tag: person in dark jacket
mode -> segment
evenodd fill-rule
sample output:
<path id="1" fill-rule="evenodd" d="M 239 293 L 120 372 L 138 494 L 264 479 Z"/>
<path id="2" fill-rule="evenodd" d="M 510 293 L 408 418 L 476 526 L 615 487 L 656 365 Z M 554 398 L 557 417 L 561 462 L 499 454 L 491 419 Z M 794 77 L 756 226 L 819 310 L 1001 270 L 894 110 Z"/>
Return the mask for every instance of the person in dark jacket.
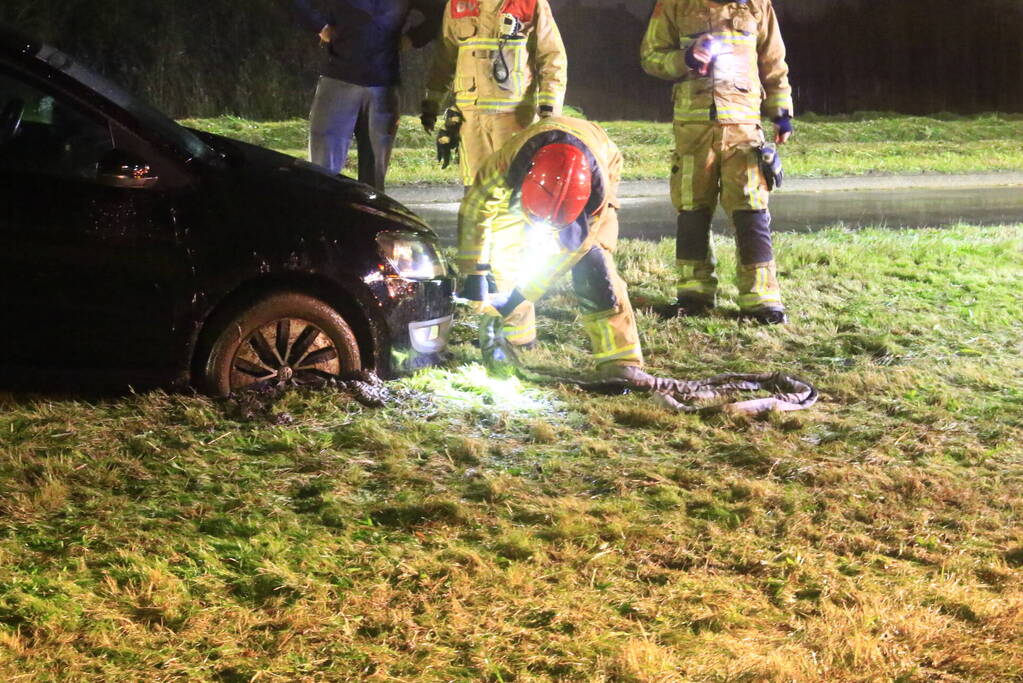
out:
<path id="1" fill-rule="evenodd" d="M 423 47 L 439 33 L 441 8 L 435 0 L 291 0 L 292 11 L 301 26 L 319 35 L 326 54 L 310 113 L 309 153 L 311 161 L 336 173 L 344 167 L 353 133 L 357 143 L 359 166 L 358 179 L 382 190 L 398 123 L 399 54 L 403 46 Z"/>

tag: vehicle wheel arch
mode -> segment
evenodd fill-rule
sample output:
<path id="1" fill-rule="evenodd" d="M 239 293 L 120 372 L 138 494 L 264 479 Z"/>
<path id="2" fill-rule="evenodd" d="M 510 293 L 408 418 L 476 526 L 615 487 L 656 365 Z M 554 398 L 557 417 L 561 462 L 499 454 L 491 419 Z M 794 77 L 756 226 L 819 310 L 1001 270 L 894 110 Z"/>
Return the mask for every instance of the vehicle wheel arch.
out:
<path id="1" fill-rule="evenodd" d="M 218 332 L 238 314 L 261 299 L 276 293 L 293 292 L 307 295 L 320 300 L 336 309 L 349 325 L 356 338 L 363 367 L 369 370 L 377 369 L 380 344 L 380 323 L 367 316 L 368 304 L 374 300 L 371 294 L 354 281 L 343 283 L 313 275 L 295 273 L 291 274 L 268 276 L 245 282 L 220 299 L 209 311 L 200 325 L 192 345 L 190 367 L 192 380 L 200 376 L 206 353 L 212 345 Z"/>

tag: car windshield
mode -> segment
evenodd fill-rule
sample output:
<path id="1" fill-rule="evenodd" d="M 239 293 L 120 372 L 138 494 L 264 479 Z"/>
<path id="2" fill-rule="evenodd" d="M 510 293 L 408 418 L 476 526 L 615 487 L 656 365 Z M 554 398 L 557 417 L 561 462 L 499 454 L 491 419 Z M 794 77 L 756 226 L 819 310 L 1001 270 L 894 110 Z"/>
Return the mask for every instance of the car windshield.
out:
<path id="1" fill-rule="evenodd" d="M 81 83 L 131 114 L 144 126 L 157 134 L 192 158 L 211 159 L 217 155 L 196 134 L 181 126 L 159 111 L 112 82 L 80 64 L 69 56 L 50 46 L 43 45 L 36 57 Z"/>

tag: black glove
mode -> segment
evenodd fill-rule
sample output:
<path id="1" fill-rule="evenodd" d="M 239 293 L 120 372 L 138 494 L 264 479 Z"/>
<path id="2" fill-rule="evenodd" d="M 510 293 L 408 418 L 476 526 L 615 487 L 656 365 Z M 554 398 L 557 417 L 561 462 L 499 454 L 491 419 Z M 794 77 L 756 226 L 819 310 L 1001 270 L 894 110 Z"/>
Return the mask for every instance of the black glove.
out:
<path id="1" fill-rule="evenodd" d="M 768 191 L 772 191 L 777 187 L 782 187 L 784 176 L 782 161 L 775 145 L 771 144 L 765 144 L 758 148 L 761 171 L 767 184 Z"/>
<path id="2" fill-rule="evenodd" d="M 429 100 L 424 100 L 421 105 L 421 113 L 420 120 L 424 130 L 428 133 L 432 133 L 435 127 L 438 116 L 437 104 Z"/>
<path id="3" fill-rule="evenodd" d="M 488 295 L 496 293 L 497 289 L 496 281 L 494 277 L 490 272 L 490 264 L 478 264 L 476 267 L 476 272 L 464 276 L 459 294 L 460 297 L 471 301 L 482 301 L 486 300 Z"/>
<path id="4" fill-rule="evenodd" d="M 437 151 L 437 159 L 442 169 L 446 169 L 450 164 L 453 150 L 457 150 L 457 144 L 453 145 L 449 136 L 442 130 L 436 141 Z"/>
<path id="5" fill-rule="evenodd" d="M 791 117 L 787 112 L 783 115 L 773 120 L 777 128 L 778 133 L 782 135 L 793 133 L 793 126 Z"/>
<path id="6" fill-rule="evenodd" d="M 775 142 L 779 144 L 783 144 L 790 138 L 793 133 L 793 128 L 791 112 L 786 109 L 780 109 L 775 117 L 772 119 L 776 127 L 775 138 Z"/>
<path id="7" fill-rule="evenodd" d="M 460 129 L 463 121 L 461 112 L 454 108 L 449 108 L 446 113 L 444 127 L 439 133 L 437 139 L 437 160 L 441 165 L 441 169 L 446 169 L 450 164 L 453 155 L 457 154 L 460 141 Z"/>
<path id="8" fill-rule="evenodd" d="M 489 288 L 487 280 L 488 276 L 482 273 L 475 273 L 464 277 L 459 295 L 466 300 L 480 302 L 486 300 Z"/>

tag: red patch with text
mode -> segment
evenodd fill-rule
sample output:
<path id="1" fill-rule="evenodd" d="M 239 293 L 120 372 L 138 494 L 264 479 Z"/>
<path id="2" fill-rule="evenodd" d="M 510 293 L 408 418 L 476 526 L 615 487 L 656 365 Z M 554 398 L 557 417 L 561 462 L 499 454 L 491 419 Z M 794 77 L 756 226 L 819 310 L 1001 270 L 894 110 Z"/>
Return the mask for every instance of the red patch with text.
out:
<path id="1" fill-rule="evenodd" d="M 451 0 L 450 5 L 452 18 L 478 17 L 480 13 L 480 5 L 479 0 Z"/>
<path id="2" fill-rule="evenodd" d="M 511 14 L 518 18 L 522 23 L 528 23 L 533 21 L 536 11 L 537 0 L 507 0 L 504 5 L 501 11 L 505 14 Z"/>
<path id="3" fill-rule="evenodd" d="M 662 3 L 658 2 L 655 6 L 652 14 L 652 18 L 657 18 L 663 15 L 663 7 Z"/>

